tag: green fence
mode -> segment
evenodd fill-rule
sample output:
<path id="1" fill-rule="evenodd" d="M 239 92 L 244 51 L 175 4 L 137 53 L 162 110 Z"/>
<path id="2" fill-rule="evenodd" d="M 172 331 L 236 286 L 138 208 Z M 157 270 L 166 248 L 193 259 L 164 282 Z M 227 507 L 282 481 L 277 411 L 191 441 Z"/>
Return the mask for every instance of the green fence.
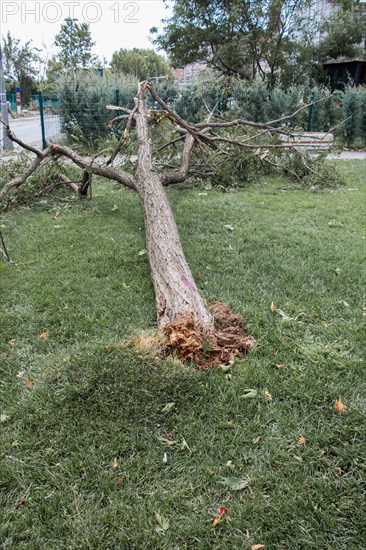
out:
<path id="1" fill-rule="evenodd" d="M 39 93 L 35 100 L 40 113 L 42 147 L 45 148 L 49 143 L 61 141 L 63 139 L 62 130 L 62 125 L 60 115 L 60 102 L 59 98 L 45 96 L 41 93 Z"/>

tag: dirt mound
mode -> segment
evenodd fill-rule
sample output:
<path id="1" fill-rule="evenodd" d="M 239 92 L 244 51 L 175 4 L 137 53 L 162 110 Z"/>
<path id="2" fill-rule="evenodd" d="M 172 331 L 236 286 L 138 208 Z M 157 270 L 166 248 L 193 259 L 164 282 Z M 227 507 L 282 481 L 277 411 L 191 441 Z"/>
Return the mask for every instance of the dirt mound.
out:
<path id="1" fill-rule="evenodd" d="M 197 323 L 192 312 L 188 311 L 183 312 L 171 323 L 165 327 L 164 332 L 168 337 L 168 349 L 175 352 L 180 360 L 191 361 L 203 368 L 207 368 L 217 365 L 227 364 L 231 362 L 238 356 L 250 351 L 255 345 L 255 339 L 247 334 L 244 320 L 241 315 L 233 314 L 229 306 L 216 301 L 209 306 L 215 321 L 214 326 L 204 328 Z"/>

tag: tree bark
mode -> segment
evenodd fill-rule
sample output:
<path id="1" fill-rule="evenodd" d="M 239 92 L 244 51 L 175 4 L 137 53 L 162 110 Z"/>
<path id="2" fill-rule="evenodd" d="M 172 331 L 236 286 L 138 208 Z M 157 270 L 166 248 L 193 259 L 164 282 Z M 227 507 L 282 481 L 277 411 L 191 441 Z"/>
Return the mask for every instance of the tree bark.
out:
<path id="1" fill-rule="evenodd" d="M 162 329 L 173 321 L 181 312 L 192 312 L 197 323 L 203 327 L 210 322 L 211 317 L 197 288 L 183 251 L 174 217 L 163 184 L 163 178 L 154 168 L 152 156 L 152 143 L 149 133 L 145 105 L 144 87 L 142 83 L 140 87 L 137 103 L 136 121 L 139 143 L 137 181 L 137 188 L 144 210 L 146 237 L 146 246 L 151 269 L 151 275 L 156 297 L 158 328 Z"/>

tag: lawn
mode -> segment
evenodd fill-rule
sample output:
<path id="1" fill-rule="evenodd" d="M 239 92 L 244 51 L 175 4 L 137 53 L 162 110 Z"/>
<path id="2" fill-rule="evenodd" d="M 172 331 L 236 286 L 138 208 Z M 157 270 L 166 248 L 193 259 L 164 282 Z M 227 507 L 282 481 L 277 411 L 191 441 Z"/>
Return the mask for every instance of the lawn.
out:
<path id="1" fill-rule="evenodd" d="M 267 549 L 363 549 L 366 538 L 365 476 L 366 460 L 364 348 L 365 165 L 360 161 L 337 163 L 347 182 L 334 190 L 317 191 L 294 189 L 288 181 L 268 178 L 229 194 L 186 185 L 168 190 L 186 253 L 197 283 L 206 299 L 224 301 L 246 318 L 249 332 L 258 340 L 256 349 L 227 369 L 195 370 L 193 366 L 159 358 L 132 343 L 139 333 L 155 327 L 155 306 L 144 242 L 143 216 L 136 195 L 103 182 L 96 186 L 92 203 L 47 198 L 32 207 L 2 213 L 0 220 L 9 251 L 17 266 L 0 261 L 0 373 L 0 539 L 3 549 L 243 549 L 262 544 Z M 215 527 L 211 525 L 222 506 L 227 510 Z M 343 412 L 334 409 L 338 398 L 347 406 Z"/>

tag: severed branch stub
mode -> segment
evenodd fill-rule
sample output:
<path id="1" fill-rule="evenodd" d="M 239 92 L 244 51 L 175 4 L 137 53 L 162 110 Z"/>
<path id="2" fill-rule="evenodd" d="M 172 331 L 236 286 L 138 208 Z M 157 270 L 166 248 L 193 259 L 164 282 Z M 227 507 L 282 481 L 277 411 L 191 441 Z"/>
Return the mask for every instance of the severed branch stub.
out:
<path id="1" fill-rule="evenodd" d="M 268 124 L 257 124 L 240 118 L 233 121 L 215 120 L 211 111 L 206 122 L 195 124 L 186 121 L 161 99 L 150 82 L 140 82 L 134 108 L 128 109 L 121 107 L 107 106 L 111 110 L 121 111 L 124 115 L 116 117 L 113 121 L 126 120 L 125 131 L 108 160 L 104 162 L 89 161 L 65 145 L 54 144 L 43 151 L 25 144 L 7 128 L 8 137 L 35 156 L 23 174 L 6 183 L 0 190 L 0 200 L 12 190 L 23 184 L 48 159 L 66 159 L 81 169 L 83 174 L 81 185 L 71 181 L 64 175 L 60 177 L 60 182 L 70 187 L 73 192 L 84 196 L 89 188 L 92 175 L 96 175 L 137 192 L 144 212 L 147 254 L 151 270 L 151 277 L 156 299 L 157 325 L 166 338 L 168 348 L 174 351 L 180 359 L 194 362 L 201 368 L 230 363 L 238 356 L 251 350 L 256 342 L 247 332 L 241 316 L 233 314 L 228 306 L 219 302 L 207 305 L 195 281 L 185 256 L 172 210 L 165 189 L 169 185 L 182 182 L 189 176 L 192 154 L 197 143 L 199 147 L 208 146 L 224 156 L 229 148 L 254 148 L 259 151 L 285 147 L 281 144 L 265 143 L 264 137 L 288 133 L 282 128 L 274 125 L 295 115 L 290 115 Z M 164 113 L 159 110 L 159 120 L 170 119 L 178 135 L 165 146 L 182 144 L 179 167 L 175 170 L 159 171 L 154 161 L 153 142 L 149 125 L 150 112 L 146 109 L 146 96 L 149 92 Z M 137 164 L 131 172 L 113 166 L 114 161 L 127 141 L 132 130 L 137 133 Z M 219 132 L 232 128 L 250 129 L 256 132 L 255 136 L 244 134 L 238 139 Z M 306 169 L 312 171 L 306 159 L 299 155 Z M 260 143 L 255 143 L 256 138 L 260 139 Z M 293 146 L 286 144 L 287 150 Z"/>

